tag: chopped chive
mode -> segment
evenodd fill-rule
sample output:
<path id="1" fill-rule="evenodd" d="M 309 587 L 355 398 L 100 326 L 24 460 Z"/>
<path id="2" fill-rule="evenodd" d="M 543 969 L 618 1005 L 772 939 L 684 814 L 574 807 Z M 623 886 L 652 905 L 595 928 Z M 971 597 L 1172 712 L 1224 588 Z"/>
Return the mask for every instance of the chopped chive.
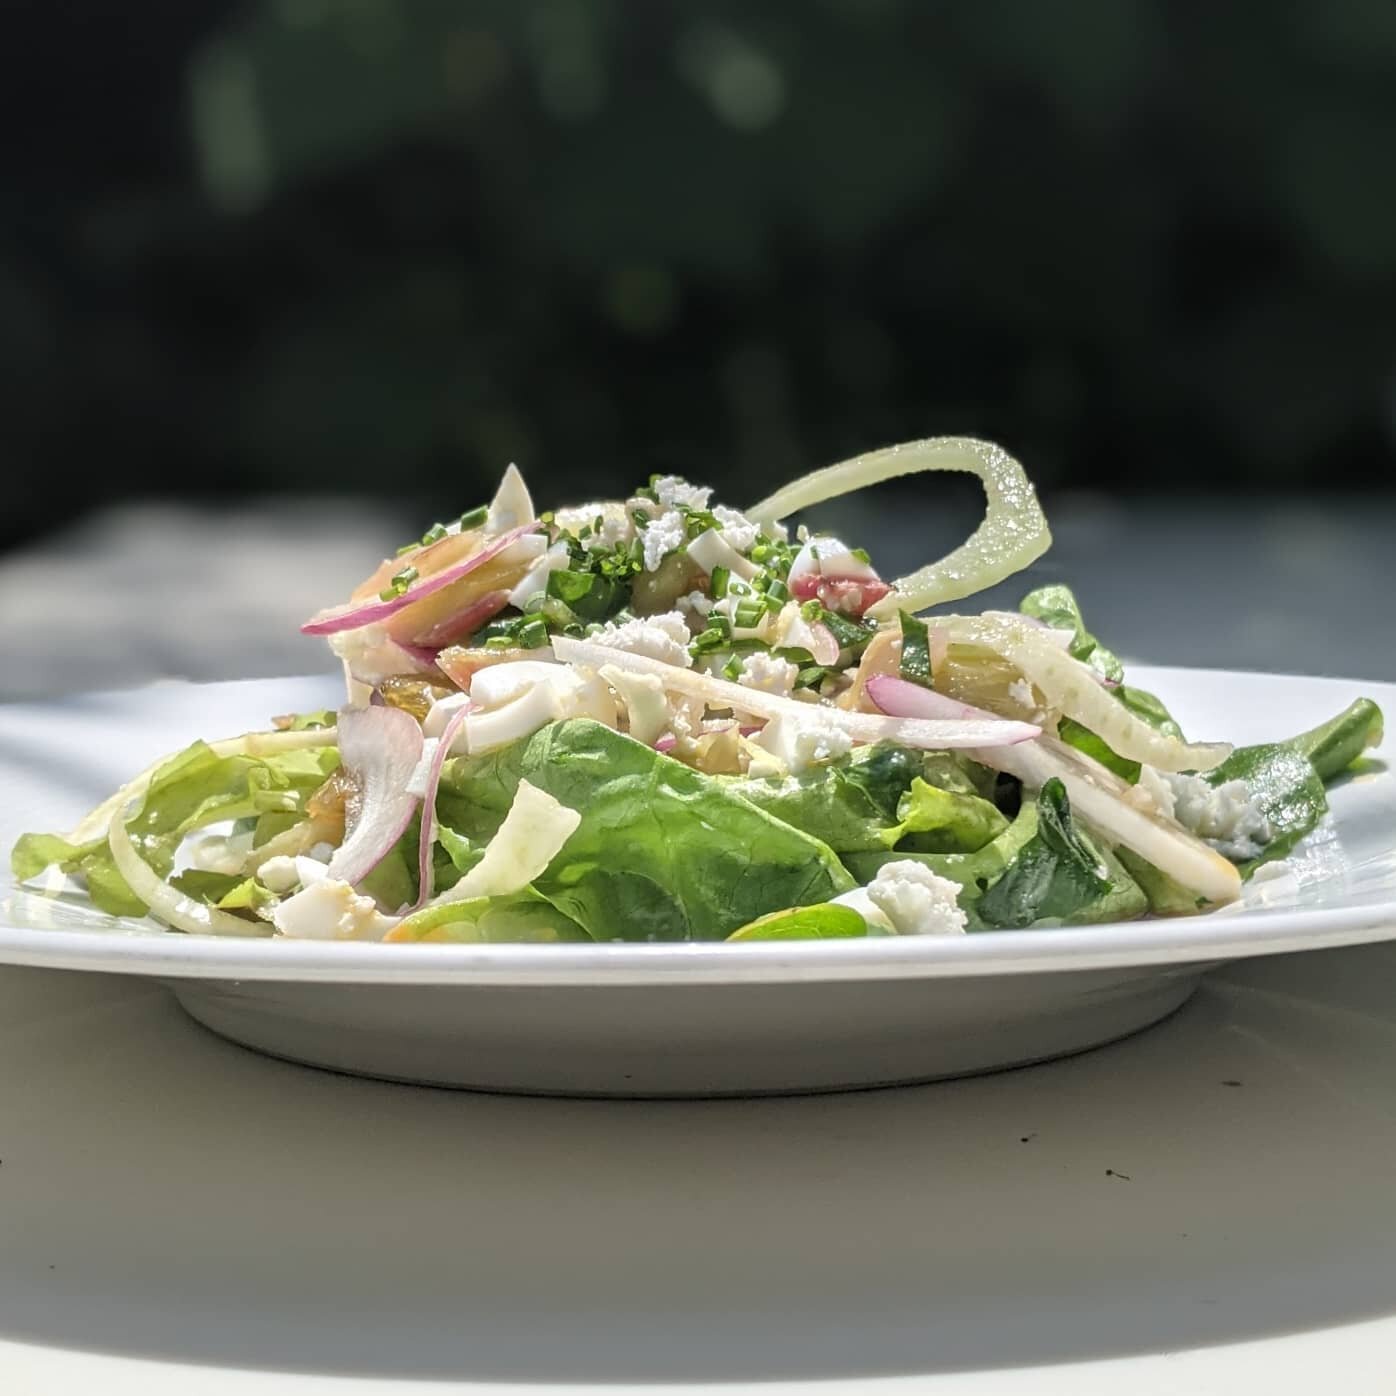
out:
<path id="1" fill-rule="evenodd" d="M 379 594 L 380 600 L 391 601 L 403 595 L 418 578 L 418 570 L 409 564 L 393 576 L 388 587 L 381 590 Z"/>
<path id="2" fill-rule="evenodd" d="M 712 596 L 717 599 L 722 599 L 727 595 L 730 581 L 730 571 L 727 567 L 718 566 L 713 568 L 710 577 L 710 586 Z"/>
<path id="3" fill-rule="evenodd" d="M 763 601 L 756 599 L 745 599 L 740 601 L 734 609 L 732 617 L 734 626 L 748 629 L 757 627 L 760 623 L 766 609 Z"/>
<path id="4" fill-rule="evenodd" d="M 459 520 L 459 527 L 463 531 L 480 527 L 487 521 L 489 511 L 487 505 L 481 505 L 462 514 Z"/>

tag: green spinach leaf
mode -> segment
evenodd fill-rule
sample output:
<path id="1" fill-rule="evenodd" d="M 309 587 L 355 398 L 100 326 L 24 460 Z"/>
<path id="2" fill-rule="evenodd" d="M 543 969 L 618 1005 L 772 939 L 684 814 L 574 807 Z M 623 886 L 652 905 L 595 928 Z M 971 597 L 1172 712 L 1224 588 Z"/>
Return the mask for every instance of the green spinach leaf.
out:
<path id="1" fill-rule="evenodd" d="M 1111 890 L 1109 870 L 1101 856 L 1076 827 L 1062 781 L 1054 779 L 1045 784 L 1038 798 L 1038 831 L 995 883 L 977 900 L 977 915 L 986 925 L 998 928 L 1023 928 L 1046 918 L 1066 920 Z"/>
<path id="2" fill-rule="evenodd" d="M 1019 608 L 1023 613 L 1057 629 L 1071 630 L 1073 638 L 1068 649 L 1072 656 L 1096 669 L 1103 677 L 1117 682 L 1123 679 L 1123 665 L 1115 654 L 1101 645 L 1095 636 L 1086 630 L 1079 606 L 1071 589 L 1063 585 L 1053 584 L 1036 589 L 1023 598 Z"/>
<path id="3" fill-rule="evenodd" d="M 721 783 L 592 720 L 574 719 L 551 724 L 528 739 L 521 775 L 581 815 L 581 824 L 535 885 L 538 891 L 597 940 L 716 940 L 768 912 L 824 902 L 855 885 L 828 845 L 757 807 Z"/>

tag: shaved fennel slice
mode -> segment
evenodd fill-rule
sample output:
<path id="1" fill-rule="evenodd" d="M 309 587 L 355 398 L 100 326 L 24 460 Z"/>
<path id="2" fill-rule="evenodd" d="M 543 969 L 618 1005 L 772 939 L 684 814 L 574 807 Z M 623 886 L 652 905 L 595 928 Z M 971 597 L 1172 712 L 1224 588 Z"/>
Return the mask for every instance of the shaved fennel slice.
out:
<path id="1" fill-rule="evenodd" d="M 769 719 L 782 715 L 801 723 L 814 719 L 843 730 L 857 742 L 872 743 L 886 739 L 923 749 L 942 750 L 1027 742 L 1041 734 L 1038 726 L 1006 719 L 944 720 L 894 717 L 853 711 L 802 701 L 752 688 L 643 656 L 557 635 L 552 642 L 557 658 L 599 671 L 606 665 L 659 678 L 666 689 L 702 699 L 711 707 L 731 709 Z"/>
<path id="2" fill-rule="evenodd" d="M 116 867 L 136 897 L 146 904 L 150 914 L 170 926 L 186 932 L 240 937 L 270 937 L 274 932 L 269 923 L 244 919 L 183 895 L 165 881 L 142 859 L 132 843 L 123 819 L 115 818 L 110 821 L 108 841 Z M 119 810 L 141 793 L 133 788 L 134 783 L 120 791 Z"/>
<path id="3" fill-rule="evenodd" d="M 507 895 L 521 890 L 540 876 L 582 821 L 580 814 L 525 780 L 520 780 L 510 809 L 479 861 L 455 884 L 428 904 L 432 906 L 484 897 Z"/>
<path id="4" fill-rule="evenodd" d="M 993 443 L 965 437 L 939 437 L 883 448 L 813 472 L 777 491 L 747 512 L 755 521 L 776 522 L 799 510 L 891 478 L 920 472 L 949 471 L 975 474 L 983 485 L 987 503 L 985 518 L 966 541 L 946 556 L 893 583 L 893 591 L 869 608 L 866 614 L 879 622 L 894 619 L 899 609 L 915 612 L 970 596 L 1003 580 L 1033 563 L 1051 546 L 1051 534 L 1031 483 L 1019 462 Z"/>
<path id="5" fill-rule="evenodd" d="M 296 750 L 338 745 L 338 729 L 330 727 L 288 731 L 254 732 L 209 743 L 210 750 L 219 757 L 239 755 L 262 756 Z M 136 797 L 144 794 L 155 774 L 172 759 L 173 753 L 162 756 L 110 797 L 87 814 L 67 837 L 74 844 L 86 843 L 106 835 L 113 815 Z"/>
<path id="6" fill-rule="evenodd" d="M 1232 747 L 1225 743 L 1188 743 L 1164 734 L 1136 716 L 1101 685 L 1093 669 L 1063 652 L 1052 636 L 1028 619 L 1001 612 L 969 617 L 938 617 L 935 624 L 946 632 L 950 643 L 979 647 L 996 654 L 1015 666 L 1042 694 L 1050 707 L 1090 729 L 1119 755 L 1170 772 L 1211 770 L 1230 754 Z"/>
<path id="7" fill-rule="evenodd" d="M 1138 854 L 1185 887 L 1214 904 L 1232 903 L 1241 895 L 1241 875 L 1229 861 L 1173 821 L 1152 815 L 1127 800 L 1131 788 L 1097 763 L 1063 746 L 1054 739 L 1044 737 L 1041 741 L 1010 748 L 1004 747 L 971 751 L 969 755 L 982 764 L 1014 776 L 1036 790 L 1054 777 L 1062 780 L 1074 811 L 1102 834 Z"/>

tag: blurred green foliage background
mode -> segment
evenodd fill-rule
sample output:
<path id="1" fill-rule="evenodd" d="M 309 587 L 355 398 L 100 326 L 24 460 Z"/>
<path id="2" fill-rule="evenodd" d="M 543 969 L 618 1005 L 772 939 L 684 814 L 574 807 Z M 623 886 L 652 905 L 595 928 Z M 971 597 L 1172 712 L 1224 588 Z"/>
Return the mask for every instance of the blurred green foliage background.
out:
<path id="1" fill-rule="evenodd" d="M 10 543 L 109 498 L 174 493 L 383 492 L 445 509 L 471 504 L 509 459 L 540 481 L 540 498 L 622 486 L 663 467 L 710 478 L 738 503 L 793 472 L 887 441 L 949 430 L 991 435 L 1018 452 L 1048 487 L 1240 489 L 1338 487 L 1389 481 L 1396 420 L 1396 5 L 1389 0 L 709 0 L 142 0 L 9 4 L 0 61 L 7 173 L 0 190 L 0 446 L 14 481 L 0 533 Z"/>

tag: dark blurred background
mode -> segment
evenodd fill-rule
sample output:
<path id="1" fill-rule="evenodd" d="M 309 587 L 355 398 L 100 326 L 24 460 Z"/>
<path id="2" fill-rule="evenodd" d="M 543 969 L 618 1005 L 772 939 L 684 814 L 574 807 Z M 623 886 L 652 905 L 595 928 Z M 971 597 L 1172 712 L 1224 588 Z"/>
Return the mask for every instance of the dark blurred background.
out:
<path id="1" fill-rule="evenodd" d="M 196 560 L 173 576 L 221 565 L 216 603 L 232 618 L 277 586 L 233 549 L 238 538 L 284 560 L 332 534 L 346 550 L 295 582 L 315 604 L 374 560 L 381 535 L 475 503 L 509 459 L 523 466 L 541 499 L 625 488 L 658 468 L 695 474 L 743 504 L 793 473 L 881 443 L 945 431 L 990 435 L 1020 455 L 1069 525 L 1078 506 L 1197 511 L 1278 500 L 1300 520 L 1381 512 L 1370 491 L 1391 485 L 1396 415 L 1396 5 L 1390 0 L 973 0 L 453 0 L 74 0 L 10 0 L 0 52 L 5 179 L 0 187 L 0 445 L 10 480 L 0 538 L 13 553 L 0 576 L 0 622 L 23 625 L 38 575 L 58 583 L 104 547 L 166 586 L 159 564 L 181 531 Z M 151 671 L 189 672 L 176 650 Z"/>

